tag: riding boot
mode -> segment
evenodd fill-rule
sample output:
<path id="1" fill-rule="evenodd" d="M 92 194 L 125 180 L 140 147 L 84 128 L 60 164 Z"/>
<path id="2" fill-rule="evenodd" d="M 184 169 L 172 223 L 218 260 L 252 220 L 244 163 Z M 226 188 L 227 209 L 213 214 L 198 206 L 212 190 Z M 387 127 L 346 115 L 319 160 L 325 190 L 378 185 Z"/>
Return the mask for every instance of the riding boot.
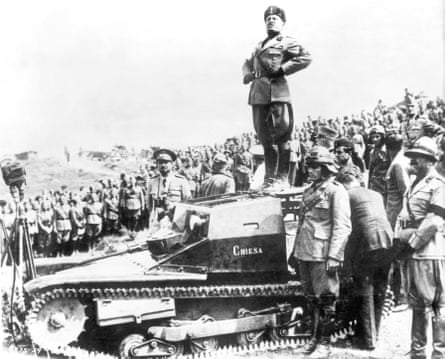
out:
<path id="1" fill-rule="evenodd" d="M 445 359 L 445 316 L 436 316 L 432 318 L 433 328 L 433 346 L 432 359 Z"/>
<path id="2" fill-rule="evenodd" d="M 263 145 L 264 150 L 265 164 L 265 182 L 272 182 L 276 179 L 277 175 L 278 157 L 278 149 L 276 145 L 275 145 L 269 144 L 271 145 Z"/>
<path id="3" fill-rule="evenodd" d="M 280 181 L 282 181 L 286 183 L 289 183 L 289 176 L 290 154 L 290 149 L 283 148 L 279 146 L 278 170 L 277 175 Z"/>
<path id="4" fill-rule="evenodd" d="M 426 308 L 413 308 L 412 313 L 411 344 L 410 358 L 422 359 L 426 357 L 427 333 L 428 328 L 429 314 Z"/>
<path id="5" fill-rule="evenodd" d="M 316 306 L 313 310 L 313 331 L 312 336 L 308 342 L 304 345 L 304 353 L 307 354 L 311 354 L 316 348 L 319 340 L 320 324 L 320 309 Z"/>

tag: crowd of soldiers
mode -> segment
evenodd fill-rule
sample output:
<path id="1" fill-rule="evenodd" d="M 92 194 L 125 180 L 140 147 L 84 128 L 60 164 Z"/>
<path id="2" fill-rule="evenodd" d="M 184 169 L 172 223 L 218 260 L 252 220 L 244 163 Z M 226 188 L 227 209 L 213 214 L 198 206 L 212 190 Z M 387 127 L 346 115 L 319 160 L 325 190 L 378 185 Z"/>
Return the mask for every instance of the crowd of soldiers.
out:
<path id="1" fill-rule="evenodd" d="M 350 277 L 355 291 L 355 306 L 354 313 L 357 323 L 353 340 L 357 348 L 372 350 L 376 347 L 385 295 L 388 281 L 395 293 L 397 305 L 409 304 L 412 311 L 411 346 L 409 358 L 426 358 L 428 327 L 432 316 L 432 358 L 445 358 L 445 150 L 445 129 L 444 104 L 443 100 L 427 101 L 406 91 L 404 100 L 398 105 L 388 109 L 380 101 L 373 114 L 342 121 L 329 121 L 325 124 L 307 122 L 304 127 L 312 133 L 299 148 L 308 154 L 302 156 L 301 175 L 295 180 L 309 183 L 303 194 L 303 203 L 295 245 L 289 261 L 305 284 L 305 293 L 311 301 L 314 327 L 312 339 L 305 345 L 306 353 L 328 349 L 336 310 L 336 301 L 340 292 L 340 278 Z"/>

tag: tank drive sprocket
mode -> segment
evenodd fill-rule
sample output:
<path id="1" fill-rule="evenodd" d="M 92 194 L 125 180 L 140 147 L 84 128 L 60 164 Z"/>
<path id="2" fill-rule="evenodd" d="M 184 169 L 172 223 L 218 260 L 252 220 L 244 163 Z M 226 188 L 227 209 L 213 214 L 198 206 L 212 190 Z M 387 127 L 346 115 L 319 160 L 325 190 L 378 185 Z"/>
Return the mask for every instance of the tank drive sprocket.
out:
<path id="1" fill-rule="evenodd" d="M 65 296 L 62 291 L 60 296 L 55 293 L 48 293 L 42 296 L 40 300 L 34 302 L 31 310 L 27 317 L 26 322 L 27 331 L 32 341 L 40 347 L 55 353 L 62 352 L 66 346 L 75 341 L 83 330 L 85 322 L 88 318 L 85 313 L 85 307 L 77 298 Z"/>

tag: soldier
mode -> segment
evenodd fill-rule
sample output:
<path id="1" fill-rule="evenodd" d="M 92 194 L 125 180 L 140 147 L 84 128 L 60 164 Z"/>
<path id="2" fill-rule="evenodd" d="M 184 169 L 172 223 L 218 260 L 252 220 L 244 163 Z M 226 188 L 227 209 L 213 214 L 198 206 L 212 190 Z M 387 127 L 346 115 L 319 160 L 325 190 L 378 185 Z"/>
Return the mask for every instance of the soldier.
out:
<path id="1" fill-rule="evenodd" d="M 147 202 L 150 215 L 150 223 L 153 231 L 157 225 L 159 220 L 163 218 L 173 210 L 175 202 L 186 200 L 191 198 L 191 194 L 187 180 L 182 176 L 172 171 L 173 161 L 175 161 L 177 157 L 173 151 L 166 149 L 160 149 L 154 153 L 154 157 L 157 163 L 159 174 L 149 180 L 147 191 L 148 198 Z"/>
<path id="2" fill-rule="evenodd" d="M 71 222 L 69 216 L 70 206 L 68 205 L 66 196 L 63 193 L 59 198 L 58 202 L 54 209 L 55 225 L 55 229 L 57 244 L 56 252 L 58 256 L 69 254 L 72 250 L 70 240 L 70 233 L 72 229 Z"/>
<path id="3" fill-rule="evenodd" d="M 412 309 L 411 348 L 411 358 L 426 358 L 426 349 L 430 312 L 433 312 L 433 347 L 432 358 L 445 358 L 445 234 L 444 230 L 445 222 L 445 179 L 438 174 L 434 166 L 437 159 L 438 147 L 432 138 L 422 137 L 405 154 L 410 160 L 411 171 L 417 176 L 406 194 L 405 205 L 399 217 L 399 222 L 402 229 L 396 235 L 405 246 L 408 257 L 405 268 L 407 279 L 408 299 Z"/>
<path id="4" fill-rule="evenodd" d="M 235 154 L 234 159 L 234 178 L 236 186 L 236 191 L 248 191 L 249 187 L 253 169 L 253 158 L 252 154 L 248 151 L 249 145 L 246 141 L 241 144 L 241 149 Z"/>
<path id="5" fill-rule="evenodd" d="M 37 237 L 37 252 L 45 257 L 51 255 L 51 251 L 53 228 L 53 217 L 54 213 L 49 200 L 46 199 L 42 201 L 41 207 L 37 215 L 37 220 L 39 231 Z"/>
<path id="6" fill-rule="evenodd" d="M 102 203 L 98 201 L 97 195 L 95 193 L 91 193 L 87 198 L 87 202 L 84 208 L 84 212 L 86 219 L 86 228 L 85 232 L 86 238 L 88 242 L 89 249 L 92 250 L 100 235 L 102 231 L 103 219 L 102 217 L 103 213 L 103 207 Z"/>
<path id="7" fill-rule="evenodd" d="M 336 161 L 339 166 L 338 174 L 337 177 L 341 176 L 345 172 L 352 169 L 356 173 L 360 174 L 360 183 L 363 188 L 365 185 L 362 174 L 364 170 L 364 164 L 354 151 L 352 142 L 346 138 L 340 138 L 334 141 L 334 152 L 336 157 Z"/>
<path id="8" fill-rule="evenodd" d="M 119 207 L 118 209 L 119 204 L 118 191 L 116 188 L 111 188 L 108 194 L 104 200 L 104 215 L 106 231 L 109 233 L 114 233 L 118 232 L 119 226 Z"/>
<path id="9" fill-rule="evenodd" d="M 344 185 L 348 192 L 350 201 L 352 231 L 345 250 L 345 268 L 349 266 L 357 295 L 356 300 L 357 311 L 355 315 L 357 320 L 355 331 L 355 343 L 360 349 L 373 350 L 376 345 L 384 302 L 390 263 L 389 250 L 392 246 L 393 232 L 385 213 L 383 199 L 379 193 L 362 187 L 360 183 L 361 173 L 357 167 L 349 167 L 337 176 L 337 180 Z"/>
<path id="10" fill-rule="evenodd" d="M 377 125 L 371 128 L 369 135 L 370 140 L 369 167 L 369 175 L 368 188 L 377 191 L 383 196 L 385 196 L 385 190 L 386 186 L 385 179 L 386 173 L 390 165 L 390 161 L 384 143 L 385 131 L 383 126 Z"/>
<path id="11" fill-rule="evenodd" d="M 339 292 L 339 269 L 344 257 L 344 249 L 349 235 L 351 231 L 350 208 L 348 193 L 342 185 L 335 181 L 337 170 L 333 155 L 325 147 L 315 146 L 311 151 L 307 159 L 308 180 L 312 183 L 304 192 L 302 213 L 299 220 L 299 226 L 291 260 L 296 259 L 301 277 L 305 284 L 305 292 L 313 306 L 313 336 L 305 347 L 306 354 L 315 351 L 320 339 L 324 349 L 328 350 L 329 340 L 333 330 L 332 325 L 335 314 L 335 302 Z"/>
<path id="12" fill-rule="evenodd" d="M 84 238 L 86 222 L 85 216 L 77 198 L 72 198 L 69 202 L 71 207 L 69 213 L 72 228 L 71 233 L 71 240 L 73 244 L 73 252 L 78 253 L 82 246 L 84 241 Z"/>
<path id="13" fill-rule="evenodd" d="M 292 74 L 305 68 L 311 63 L 310 54 L 292 37 L 281 35 L 286 19 L 285 13 L 281 8 L 274 6 L 269 6 L 264 13 L 264 20 L 266 24 L 267 38 L 259 43 L 250 57 L 245 62 L 243 66 L 243 81 L 245 85 L 251 82 L 248 104 L 252 106 L 254 127 L 258 137 L 264 148 L 265 162 L 266 166 L 265 181 L 265 186 L 271 186 L 278 177 L 280 184 L 288 183 L 289 160 L 290 154 L 289 142 L 293 127 L 293 116 L 288 86 L 285 76 Z"/>
<path id="14" fill-rule="evenodd" d="M 123 189 L 123 196 L 124 210 L 125 222 L 130 234 L 130 238 L 134 238 L 136 230 L 137 230 L 142 211 L 145 205 L 144 195 L 141 187 L 137 186 L 134 176 L 129 176 L 128 181 L 127 187 Z"/>
<path id="15" fill-rule="evenodd" d="M 200 197 L 205 197 L 223 194 L 235 193 L 235 183 L 233 177 L 227 173 L 227 161 L 224 155 L 218 152 L 213 159 L 213 164 L 212 168 L 213 172 L 211 177 L 202 182 L 202 186 L 200 192 Z"/>

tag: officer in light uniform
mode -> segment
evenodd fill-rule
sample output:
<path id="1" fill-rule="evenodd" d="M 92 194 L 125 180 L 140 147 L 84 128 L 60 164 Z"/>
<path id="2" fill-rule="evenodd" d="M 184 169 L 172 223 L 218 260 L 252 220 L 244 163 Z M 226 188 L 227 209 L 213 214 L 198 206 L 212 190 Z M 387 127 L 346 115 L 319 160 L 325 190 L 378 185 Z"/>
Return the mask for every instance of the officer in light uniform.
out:
<path id="1" fill-rule="evenodd" d="M 175 202 L 191 199 L 191 193 L 188 182 L 186 178 L 172 171 L 173 162 L 176 160 L 177 156 L 173 151 L 166 149 L 160 149 L 153 154 L 156 161 L 159 173 L 149 180 L 147 188 L 148 202 L 148 207 L 150 215 L 150 224 L 152 226 L 173 209 Z"/>
<path id="2" fill-rule="evenodd" d="M 406 269 L 408 296 L 412 311 L 411 348 L 411 358 L 426 358 L 427 337 L 430 313 L 432 312 L 433 334 L 433 349 L 432 358 L 445 358 L 445 211 L 445 179 L 438 174 L 434 166 L 437 159 L 438 148 L 433 139 L 426 137 L 421 137 L 405 154 L 410 160 L 411 171 L 417 176 L 407 192 L 404 207 L 399 217 L 399 224 L 402 229 L 395 234 L 405 246 L 405 251 L 408 255 Z"/>
<path id="3" fill-rule="evenodd" d="M 313 305 L 313 336 L 305 347 L 306 354 L 312 353 L 316 348 L 320 340 L 322 354 L 327 355 L 324 350 L 329 349 L 329 341 L 333 329 L 331 324 L 335 314 L 335 301 L 339 294 L 339 275 L 338 271 L 344 258 L 344 251 L 348 237 L 351 232 L 351 215 L 349 198 L 346 189 L 339 183 L 335 181 L 337 168 L 333 154 L 326 148 L 316 145 L 311 151 L 307 159 L 308 180 L 312 183 L 304 192 L 302 213 L 299 220 L 299 226 L 292 258 L 297 260 L 300 274 L 305 284 L 305 293 Z"/>

